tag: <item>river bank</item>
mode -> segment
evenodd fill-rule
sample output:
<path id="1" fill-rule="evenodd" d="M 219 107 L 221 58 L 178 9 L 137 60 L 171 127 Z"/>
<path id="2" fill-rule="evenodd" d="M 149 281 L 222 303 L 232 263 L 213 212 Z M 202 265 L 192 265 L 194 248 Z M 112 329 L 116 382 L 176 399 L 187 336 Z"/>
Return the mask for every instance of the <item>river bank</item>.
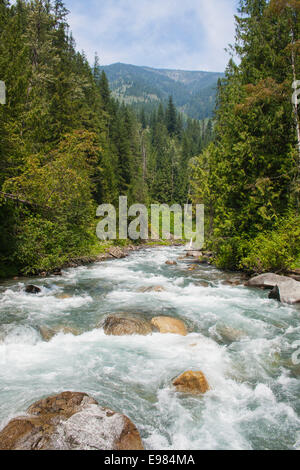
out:
<path id="1" fill-rule="evenodd" d="M 94 263 L 105 261 L 111 259 L 121 259 L 127 257 L 132 253 L 143 249 L 147 249 L 164 246 L 183 246 L 187 241 L 177 241 L 171 240 L 169 241 L 163 241 L 155 242 L 157 241 L 142 242 L 139 244 L 133 244 L 119 245 L 111 243 L 107 243 L 99 246 L 99 253 L 95 254 L 85 255 L 71 258 L 47 271 L 41 270 L 29 276 L 25 276 L 21 274 L 8 276 L 6 277 L 0 278 L 0 282 L 11 279 L 11 280 L 15 280 L 28 278 L 29 279 L 37 276 L 46 277 L 50 275 L 61 275 L 62 269 L 75 268 L 81 266 L 87 266 Z"/>

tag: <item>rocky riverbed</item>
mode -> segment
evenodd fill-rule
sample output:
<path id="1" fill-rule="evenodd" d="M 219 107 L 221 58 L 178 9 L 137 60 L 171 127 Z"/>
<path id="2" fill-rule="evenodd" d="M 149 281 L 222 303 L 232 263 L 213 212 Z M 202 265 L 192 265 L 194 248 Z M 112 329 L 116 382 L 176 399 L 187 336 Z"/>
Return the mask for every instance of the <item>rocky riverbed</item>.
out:
<path id="1" fill-rule="evenodd" d="M 7 281 L 0 286 L 0 427 L 0 448 L 72 448 L 70 441 L 77 448 L 120 448 L 125 445 L 122 436 L 127 435 L 126 448 L 167 449 L 292 449 L 299 447 L 300 431 L 299 377 L 300 367 L 293 359 L 300 330 L 299 323 L 300 312 L 296 305 L 288 305 L 268 297 L 269 292 L 244 285 L 247 279 L 236 274 L 224 273 L 207 264 L 210 258 L 209 253 L 198 263 L 198 257 L 190 253 L 188 258 L 182 247 L 163 247 L 152 249 L 140 249 L 126 257 L 116 252 L 101 263 L 67 268 L 60 273 L 29 280 Z M 94 433 L 87 432 L 97 423 L 98 427 Z"/>

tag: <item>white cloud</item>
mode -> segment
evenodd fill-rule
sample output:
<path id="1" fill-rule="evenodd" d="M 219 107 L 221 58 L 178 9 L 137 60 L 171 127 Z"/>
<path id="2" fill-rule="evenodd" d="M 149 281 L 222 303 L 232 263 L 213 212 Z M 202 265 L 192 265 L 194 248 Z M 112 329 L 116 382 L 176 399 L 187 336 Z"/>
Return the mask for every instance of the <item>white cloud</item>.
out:
<path id="1" fill-rule="evenodd" d="M 185 2 L 177 0 L 88 0 L 84 2 L 77 0 L 66 0 L 70 13 L 69 22 L 79 49 L 85 51 L 89 61 L 93 60 L 94 52 L 98 51 L 101 63 L 106 64 L 121 62 L 165 68 L 173 68 L 220 71 L 224 70 L 229 58 L 223 49 L 234 39 L 234 20 L 233 16 L 236 10 L 237 0 L 189 0 Z"/>

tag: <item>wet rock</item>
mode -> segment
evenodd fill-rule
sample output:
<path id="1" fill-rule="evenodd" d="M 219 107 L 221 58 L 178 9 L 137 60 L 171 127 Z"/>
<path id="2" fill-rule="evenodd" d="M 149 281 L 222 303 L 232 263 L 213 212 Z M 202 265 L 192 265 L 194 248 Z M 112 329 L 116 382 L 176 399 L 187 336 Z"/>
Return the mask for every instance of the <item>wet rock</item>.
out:
<path id="1" fill-rule="evenodd" d="M 277 286 L 278 290 L 279 291 L 274 290 L 274 288 L 272 292 L 276 299 L 281 301 L 282 303 L 293 304 L 300 303 L 300 282 L 290 279 L 289 281 L 283 282 Z"/>
<path id="2" fill-rule="evenodd" d="M 205 255 L 200 251 L 193 251 L 191 252 L 187 252 L 186 257 L 190 258 L 194 258 L 195 259 L 194 263 L 195 262 L 202 264 L 211 264 L 212 260 L 212 257 L 210 256 Z"/>
<path id="3" fill-rule="evenodd" d="M 97 257 L 97 261 L 100 262 L 104 261 L 110 258 L 110 257 L 109 253 L 104 253 L 102 254 Z"/>
<path id="4" fill-rule="evenodd" d="M 272 299 L 280 301 L 280 292 L 278 286 L 275 286 L 271 291 L 268 296 L 269 299 Z"/>
<path id="5" fill-rule="evenodd" d="M 130 316 L 126 314 L 115 314 L 113 315 L 109 315 L 105 320 L 103 325 L 104 331 L 106 335 L 122 336 L 129 335 L 147 335 L 152 333 L 152 329 L 151 325 L 148 321 L 143 318 L 139 316 Z"/>
<path id="6" fill-rule="evenodd" d="M 238 286 L 242 285 L 242 281 L 237 279 L 234 279 L 230 280 L 226 280 L 221 283 L 226 286 L 230 286 L 235 287 L 233 286 Z"/>
<path id="7" fill-rule="evenodd" d="M 258 287 L 262 288 L 273 289 L 269 297 L 273 299 L 279 300 L 284 303 L 293 304 L 300 303 L 300 282 L 297 281 L 286 276 L 281 276 L 274 274 L 269 273 L 254 277 L 248 281 L 246 285 L 250 287 Z"/>
<path id="8" fill-rule="evenodd" d="M 0 450 L 143 450 L 143 445 L 138 431 L 134 424 L 126 416 L 106 408 L 102 408 L 93 398 L 84 393 L 70 392 L 66 392 L 41 400 L 32 405 L 27 411 L 27 415 L 12 420 L 0 433 Z"/>
<path id="9" fill-rule="evenodd" d="M 279 286 L 282 282 L 290 281 L 290 278 L 272 273 L 267 273 L 265 274 L 259 275 L 252 278 L 246 283 L 246 286 L 250 287 L 254 287 L 268 289 L 272 289 L 277 285 Z"/>
<path id="10" fill-rule="evenodd" d="M 210 287 L 210 283 L 206 281 L 199 281 L 201 282 L 197 282 L 196 285 L 203 287 Z"/>
<path id="11" fill-rule="evenodd" d="M 45 326 L 41 326 L 39 329 L 42 337 L 45 341 L 49 341 L 55 336 L 60 333 L 67 334 L 71 334 L 74 336 L 79 336 L 80 332 L 74 328 L 66 326 L 59 326 L 50 328 Z"/>
<path id="12" fill-rule="evenodd" d="M 246 336 L 246 335 L 243 331 L 236 329 L 235 328 L 223 325 L 218 325 L 216 329 L 217 332 L 221 337 L 224 342 L 228 344 L 241 340 L 242 338 Z"/>
<path id="13" fill-rule="evenodd" d="M 113 257 L 117 259 L 121 259 L 126 257 L 126 256 L 120 247 L 113 247 L 109 250 L 109 254 Z"/>
<path id="14" fill-rule="evenodd" d="M 178 391 L 195 395 L 205 394 L 210 388 L 206 378 L 204 374 L 200 371 L 187 371 L 181 375 L 173 381 L 173 385 L 175 386 Z"/>
<path id="15" fill-rule="evenodd" d="M 30 415 L 40 416 L 41 417 L 45 415 L 59 415 L 62 417 L 67 418 L 71 417 L 75 413 L 81 411 L 86 405 L 93 404 L 98 404 L 93 398 L 88 395 L 84 393 L 67 391 L 60 394 L 44 398 L 36 402 L 28 408 L 27 413 Z"/>
<path id="16" fill-rule="evenodd" d="M 168 265 L 173 266 L 177 265 L 177 262 L 175 261 L 171 261 L 169 260 L 164 264 Z"/>
<path id="17" fill-rule="evenodd" d="M 188 257 L 199 258 L 203 256 L 203 253 L 200 251 L 189 251 L 186 253 L 186 257 Z"/>
<path id="18" fill-rule="evenodd" d="M 161 286 L 151 286 L 149 287 L 143 287 L 139 289 L 138 288 L 138 292 L 142 293 L 157 292 L 161 292 L 165 291 L 165 288 Z"/>
<path id="19" fill-rule="evenodd" d="M 38 287 L 34 285 L 27 285 L 25 288 L 25 292 L 31 294 L 37 294 L 41 292 L 41 289 Z"/>
<path id="20" fill-rule="evenodd" d="M 166 317 L 162 316 L 160 317 L 156 317 L 152 318 L 151 323 L 160 333 L 165 334 L 171 333 L 180 335 L 185 336 L 187 335 L 187 330 L 185 325 L 183 321 L 170 317 Z"/>
<path id="21" fill-rule="evenodd" d="M 298 378 L 300 377 L 300 365 L 292 365 L 290 369 L 291 369 L 291 374 L 292 372 L 293 377 Z"/>

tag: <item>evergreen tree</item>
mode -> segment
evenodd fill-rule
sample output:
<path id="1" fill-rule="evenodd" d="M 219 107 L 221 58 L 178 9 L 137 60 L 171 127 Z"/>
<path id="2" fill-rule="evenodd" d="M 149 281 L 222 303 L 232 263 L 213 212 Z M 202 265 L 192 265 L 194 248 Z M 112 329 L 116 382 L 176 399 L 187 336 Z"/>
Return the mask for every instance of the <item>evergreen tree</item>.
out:
<path id="1" fill-rule="evenodd" d="M 169 99 L 168 106 L 166 112 L 166 124 L 168 131 L 171 136 L 175 135 L 178 131 L 177 113 L 176 110 L 175 105 L 174 105 L 172 96 L 170 96 Z"/>
<path id="2" fill-rule="evenodd" d="M 213 216 L 212 243 L 219 253 L 220 265 L 233 268 L 251 263 L 243 261 L 246 252 L 250 250 L 251 241 L 265 231 L 271 232 L 281 220 L 297 209 L 297 195 L 299 188 L 297 181 L 298 166 L 297 143 L 295 128 L 295 118 L 291 103 L 291 85 L 293 81 L 293 68 L 297 77 L 300 72 L 300 59 L 297 46 L 299 39 L 299 2 L 268 2 L 261 0 L 242 0 L 237 18 L 236 41 L 234 50 L 240 58 L 240 64 L 236 65 L 231 58 L 226 71 L 226 78 L 219 83 L 215 131 L 215 145 L 210 147 L 197 160 L 199 166 L 198 183 L 193 181 L 194 201 L 199 197 L 209 201 L 209 209 Z M 263 263 L 256 253 L 256 261 L 252 257 L 251 266 L 256 265 L 256 269 L 262 269 Z M 212 169 L 214 177 L 207 189 L 207 168 Z M 201 185 L 206 188 L 205 197 L 200 190 Z M 295 33 L 292 41 L 291 27 Z M 263 258 L 267 266 L 267 256 Z"/>

